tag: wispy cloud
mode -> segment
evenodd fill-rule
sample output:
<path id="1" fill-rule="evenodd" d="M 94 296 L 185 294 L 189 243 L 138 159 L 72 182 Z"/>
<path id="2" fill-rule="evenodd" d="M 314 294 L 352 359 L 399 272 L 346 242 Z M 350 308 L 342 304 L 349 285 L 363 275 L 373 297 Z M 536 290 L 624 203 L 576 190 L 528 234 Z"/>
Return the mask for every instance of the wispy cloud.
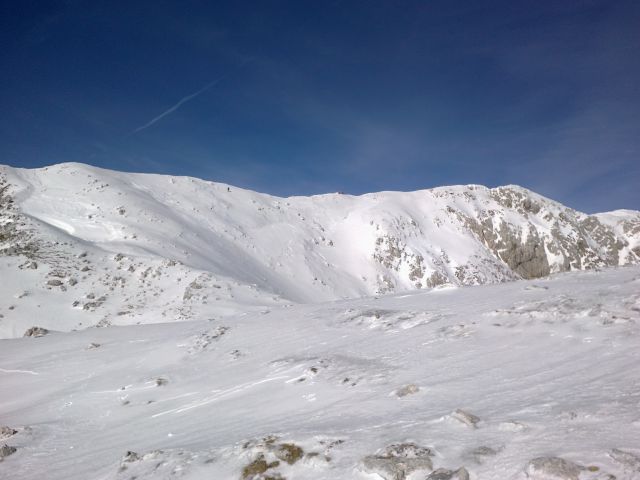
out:
<path id="1" fill-rule="evenodd" d="M 221 81 L 224 77 L 224 75 L 209 83 L 197 91 L 184 97 L 171 107 L 141 126 L 132 131 L 130 135 L 132 135 L 150 127 L 151 126 L 178 109 L 185 103 L 193 99 L 208 90 Z"/>

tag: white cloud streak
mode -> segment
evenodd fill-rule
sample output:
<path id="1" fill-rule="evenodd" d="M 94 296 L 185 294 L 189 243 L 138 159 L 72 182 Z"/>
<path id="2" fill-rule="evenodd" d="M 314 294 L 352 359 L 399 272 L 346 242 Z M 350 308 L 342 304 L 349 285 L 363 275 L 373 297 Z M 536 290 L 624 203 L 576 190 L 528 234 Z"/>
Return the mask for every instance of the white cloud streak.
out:
<path id="1" fill-rule="evenodd" d="M 132 135 L 141 131 L 151 126 L 156 123 L 163 118 L 172 113 L 182 106 L 185 103 L 191 100 L 200 95 L 221 81 L 225 77 L 223 76 L 215 80 L 214 80 L 203 87 L 199 90 L 182 98 L 174 105 L 168 109 L 152 119 L 143 125 L 133 130 Z"/>

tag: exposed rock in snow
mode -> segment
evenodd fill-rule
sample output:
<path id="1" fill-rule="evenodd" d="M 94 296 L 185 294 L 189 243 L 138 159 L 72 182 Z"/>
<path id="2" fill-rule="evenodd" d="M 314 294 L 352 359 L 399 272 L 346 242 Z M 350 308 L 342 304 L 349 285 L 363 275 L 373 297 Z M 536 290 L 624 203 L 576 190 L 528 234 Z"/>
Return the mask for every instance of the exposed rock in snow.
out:
<path id="1" fill-rule="evenodd" d="M 30 328 L 25 332 L 23 336 L 26 337 L 41 337 L 48 334 L 50 330 L 40 327 L 35 326 Z"/>
<path id="2" fill-rule="evenodd" d="M 525 472 L 530 480 L 579 480 L 580 473 L 583 469 L 583 467 L 565 459 L 557 457 L 539 457 L 530 461 L 525 468 Z"/>
<path id="3" fill-rule="evenodd" d="M 640 453 L 631 453 L 633 452 L 613 448 L 609 454 L 612 459 L 624 466 L 625 469 L 636 474 L 640 474 Z"/>
<path id="4" fill-rule="evenodd" d="M 265 474 L 269 470 L 275 469 L 280 465 L 280 461 L 267 462 L 263 454 L 257 455 L 259 456 L 243 468 L 241 476 L 242 480 L 266 480 L 269 478 L 276 480 L 282 478 L 279 473 L 270 472 L 267 478 Z"/>
<path id="5" fill-rule="evenodd" d="M 414 472 L 424 470 L 432 470 L 433 466 L 431 458 L 434 455 L 430 448 L 419 446 L 413 443 L 402 443 L 390 445 L 375 455 L 365 457 L 362 461 L 362 467 L 365 472 L 370 473 L 376 473 L 386 480 L 403 480 Z"/>
<path id="6" fill-rule="evenodd" d="M 476 463 L 481 464 L 488 460 L 491 456 L 492 457 L 496 456 L 499 452 L 499 450 L 486 446 L 482 446 L 475 448 L 469 452 L 469 455 Z"/>
<path id="7" fill-rule="evenodd" d="M 463 467 L 456 470 L 451 470 L 440 468 L 432 472 L 427 476 L 425 480 L 469 480 L 469 472 Z"/>
<path id="8" fill-rule="evenodd" d="M 14 429 L 7 426 L 0 426 L 0 439 L 5 439 L 10 437 L 18 433 L 18 431 Z"/>
<path id="9" fill-rule="evenodd" d="M 413 384 L 408 384 L 396 390 L 395 393 L 398 397 L 405 397 L 405 396 L 414 394 L 420 391 L 420 389 L 417 385 Z"/>
<path id="10" fill-rule="evenodd" d="M 480 422 L 480 418 L 473 414 L 461 409 L 456 409 L 451 415 L 452 418 L 472 428 L 477 428 L 477 424 Z"/>
<path id="11" fill-rule="evenodd" d="M 9 456 L 15 453 L 17 450 L 15 447 L 4 444 L 0 449 L 0 460 L 1 462 L 4 458 Z"/>

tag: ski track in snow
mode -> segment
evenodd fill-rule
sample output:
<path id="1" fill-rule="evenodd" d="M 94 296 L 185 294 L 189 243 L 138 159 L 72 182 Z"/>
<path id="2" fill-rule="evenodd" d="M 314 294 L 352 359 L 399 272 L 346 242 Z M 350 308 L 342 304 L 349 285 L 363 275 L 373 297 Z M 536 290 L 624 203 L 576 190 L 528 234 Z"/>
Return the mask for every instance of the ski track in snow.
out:
<path id="1" fill-rule="evenodd" d="M 225 397 L 233 395 L 233 394 L 245 391 L 255 386 L 277 380 L 289 378 L 285 376 L 280 376 L 247 383 L 222 391 L 214 391 L 214 395 L 210 397 L 207 397 L 198 401 L 152 415 L 152 418 L 156 418 L 165 415 L 173 413 L 182 413 L 189 410 L 207 405 Z"/>
<path id="2" fill-rule="evenodd" d="M 21 373 L 33 375 L 40 375 L 38 374 L 40 373 L 29 370 L 25 370 L 9 369 L 0 368 L 0 372 L 5 373 Z"/>

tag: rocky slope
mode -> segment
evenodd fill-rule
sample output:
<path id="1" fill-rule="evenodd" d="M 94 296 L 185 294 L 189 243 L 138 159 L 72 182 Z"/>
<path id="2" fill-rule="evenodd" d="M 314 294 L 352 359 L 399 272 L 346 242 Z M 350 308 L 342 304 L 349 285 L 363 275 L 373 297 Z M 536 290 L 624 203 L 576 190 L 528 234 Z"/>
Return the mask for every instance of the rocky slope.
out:
<path id="1" fill-rule="evenodd" d="M 121 324 L 231 315 L 290 302 L 307 303 L 436 287 L 443 284 L 472 285 L 540 277 L 556 272 L 632 264 L 640 261 L 640 213 L 628 210 L 588 216 L 520 187 L 452 186 L 414 192 L 383 192 L 357 196 L 334 194 L 309 197 L 280 198 L 192 178 L 114 172 L 80 164 L 62 164 L 35 170 L 0 167 L 0 252 L 3 256 L 2 277 L 15 279 L 1 290 L 0 335 L 17 336 L 25 326 L 14 311 L 22 296 L 64 296 L 67 310 L 28 311 L 49 328 L 68 329 L 98 324 Z M 24 302 L 33 310 L 39 302 Z"/>

